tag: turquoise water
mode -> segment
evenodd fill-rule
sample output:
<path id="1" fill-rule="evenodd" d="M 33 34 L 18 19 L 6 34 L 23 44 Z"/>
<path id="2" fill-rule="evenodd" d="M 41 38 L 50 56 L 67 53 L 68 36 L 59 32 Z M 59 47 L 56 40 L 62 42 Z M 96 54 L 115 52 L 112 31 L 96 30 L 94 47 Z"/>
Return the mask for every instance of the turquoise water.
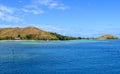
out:
<path id="1" fill-rule="evenodd" d="M 100 41 L 96 41 L 88 40 L 90 41 L 84 40 L 78 40 L 74 41 L 32 41 L 0 41 L 0 74 L 120 74 L 120 40 L 112 40 L 106 41 L 108 40 Z"/>

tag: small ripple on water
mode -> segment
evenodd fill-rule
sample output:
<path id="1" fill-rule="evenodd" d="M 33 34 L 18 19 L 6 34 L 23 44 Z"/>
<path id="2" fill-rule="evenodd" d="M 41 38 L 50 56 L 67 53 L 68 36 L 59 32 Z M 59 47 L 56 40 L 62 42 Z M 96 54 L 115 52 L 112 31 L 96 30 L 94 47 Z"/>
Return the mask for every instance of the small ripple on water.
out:
<path id="1" fill-rule="evenodd" d="M 34 58 L 39 56 L 40 57 L 39 55 L 27 54 L 13 54 L 15 55 L 11 54 L 2 54 L 4 55 L 0 55 L 0 60 L 7 59 L 29 59 Z"/>

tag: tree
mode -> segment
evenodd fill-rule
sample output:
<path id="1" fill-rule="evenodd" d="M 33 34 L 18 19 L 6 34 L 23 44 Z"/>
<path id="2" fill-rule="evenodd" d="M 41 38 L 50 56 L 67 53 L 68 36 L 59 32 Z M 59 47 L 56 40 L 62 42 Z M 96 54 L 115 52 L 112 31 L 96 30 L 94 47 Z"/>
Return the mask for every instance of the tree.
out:
<path id="1" fill-rule="evenodd" d="M 32 35 L 30 34 L 28 35 L 26 35 L 26 38 L 29 39 L 27 40 L 32 39 Z"/>
<path id="2" fill-rule="evenodd" d="M 20 39 L 21 35 L 19 33 L 17 37 L 19 37 Z"/>

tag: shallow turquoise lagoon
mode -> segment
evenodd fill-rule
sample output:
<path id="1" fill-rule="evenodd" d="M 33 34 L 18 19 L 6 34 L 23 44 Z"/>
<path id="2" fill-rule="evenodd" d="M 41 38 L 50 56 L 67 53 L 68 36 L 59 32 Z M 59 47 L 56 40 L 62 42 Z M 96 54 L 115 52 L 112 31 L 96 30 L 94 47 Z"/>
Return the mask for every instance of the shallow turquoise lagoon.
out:
<path id="1" fill-rule="evenodd" d="M 0 41 L 0 74 L 120 74 L 120 40 L 74 40 L 72 41 Z"/>

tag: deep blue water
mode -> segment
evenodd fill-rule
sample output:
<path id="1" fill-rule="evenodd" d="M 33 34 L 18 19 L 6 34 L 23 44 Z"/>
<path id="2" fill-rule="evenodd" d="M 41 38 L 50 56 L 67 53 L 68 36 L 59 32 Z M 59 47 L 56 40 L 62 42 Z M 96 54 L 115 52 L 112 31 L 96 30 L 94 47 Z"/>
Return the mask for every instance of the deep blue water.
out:
<path id="1" fill-rule="evenodd" d="M 90 41 L 84 40 L 80 40 L 76 41 L 46 41 L 48 42 L 42 41 L 21 41 L 15 42 L 17 41 L 12 41 L 6 42 L 0 41 L 0 74 L 120 74 L 120 40 L 113 40 L 95 41 L 89 40 Z"/>

